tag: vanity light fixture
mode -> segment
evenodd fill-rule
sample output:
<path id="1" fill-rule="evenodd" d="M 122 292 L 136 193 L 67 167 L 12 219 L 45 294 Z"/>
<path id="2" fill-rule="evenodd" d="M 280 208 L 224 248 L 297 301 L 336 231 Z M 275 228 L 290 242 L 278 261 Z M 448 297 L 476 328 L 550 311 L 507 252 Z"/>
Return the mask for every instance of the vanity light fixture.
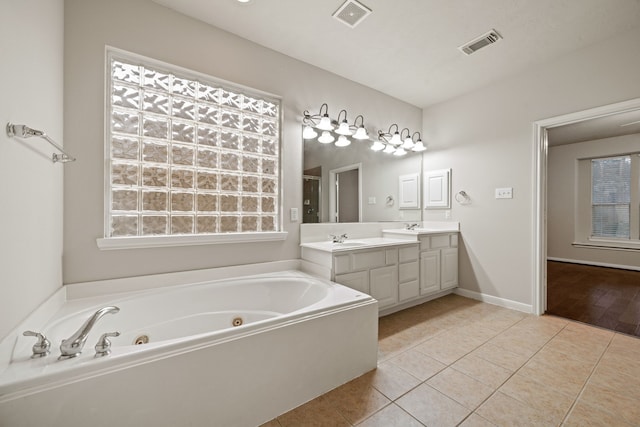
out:
<path id="1" fill-rule="evenodd" d="M 405 131 L 407 132 L 405 138 L 404 136 L 403 142 L 401 146 L 402 149 L 407 150 L 413 148 L 414 144 L 414 143 L 410 135 L 410 131 L 408 128 L 404 128 L 401 132 L 401 138 Z"/>
<path id="2" fill-rule="evenodd" d="M 414 152 L 421 152 L 426 150 L 427 149 L 425 145 L 424 145 L 419 132 L 415 132 L 412 136 L 412 140 L 414 138 L 417 133 L 418 137 L 418 139 L 417 140 L 411 149 Z"/>
<path id="3" fill-rule="evenodd" d="M 328 105 L 325 103 L 321 106 L 319 115 L 321 116 L 320 121 L 316 127 L 317 128 L 324 131 L 330 131 L 334 130 L 334 127 L 328 114 Z M 323 107 L 325 110 L 324 109 L 325 112 L 323 116 L 322 111 Z"/>
<path id="4" fill-rule="evenodd" d="M 311 125 L 305 125 L 303 132 L 303 138 L 306 139 L 313 139 L 317 137 L 319 135 L 318 134 L 313 128 Z"/>
<path id="5" fill-rule="evenodd" d="M 368 133 L 367 132 L 364 126 L 364 119 L 362 115 L 358 115 L 354 121 L 353 127 L 357 127 L 357 129 L 354 135 L 353 136 L 354 139 L 363 140 L 369 139 Z M 357 125 L 358 118 L 359 118 L 361 119 L 361 123 L 359 127 Z"/>
<path id="6" fill-rule="evenodd" d="M 402 146 L 397 148 L 396 148 L 394 152 L 393 153 L 394 156 L 403 156 L 407 154 L 407 152 Z"/>
<path id="7" fill-rule="evenodd" d="M 318 142 L 325 144 L 331 143 L 336 139 L 331 134 L 330 132 L 325 130 L 326 131 L 323 131 L 321 136 L 318 138 Z"/>
<path id="8" fill-rule="evenodd" d="M 371 150 L 376 151 L 380 151 L 385 149 L 385 144 L 383 144 L 380 140 L 376 140 L 371 146 Z"/>
<path id="9" fill-rule="evenodd" d="M 383 153 L 390 154 L 394 153 L 396 150 L 396 149 L 391 143 L 387 143 L 383 151 Z"/>
<path id="10" fill-rule="evenodd" d="M 336 141 L 335 145 L 338 147 L 345 147 L 350 145 L 351 141 L 347 136 L 352 136 L 354 139 L 363 140 L 369 139 L 368 133 L 364 125 L 364 119 L 362 115 L 357 116 L 353 124 L 349 124 L 346 110 L 340 110 L 337 120 L 331 119 L 328 112 L 328 106 L 325 102 L 321 106 L 318 114 L 312 114 L 307 110 L 303 111 L 303 115 L 302 122 L 304 127 L 303 132 L 303 139 L 308 140 L 317 139 L 317 141 L 324 144 L 328 144 Z M 319 131 L 322 131 L 318 138 Z"/>
<path id="11" fill-rule="evenodd" d="M 338 147 L 345 147 L 351 144 L 351 141 L 344 135 L 340 135 L 335 144 Z"/>
<path id="12" fill-rule="evenodd" d="M 344 109 L 340 110 L 336 119 L 332 119 L 329 115 L 327 103 L 322 103 L 318 114 L 311 114 L 308 110 L 304 110 L 302 119 L 303 129 L 303 139 L 308 140 L 315 140 L 323 144 L 330 144 L 335 142 L 335 147 L 342 148 L 351 145 L 351 138 L 362 141 L 371 139 L 365 126 L 363 115 L 357 115 L 353 123 L 349 125 L 348 112 Z M 394 123 L 386 131 L 378 130 L 378 137 L 369 147 L 372 151 L 403 156 L 412 152 L 420 152 L 426 150 L 418 132 L 411 133 L 410 129 L 404 127 L 401 132 L 398 124 Z"/>
<path id="13" fill-rule="evenodd" d="M 351 136 L 353 132 L 351 131 L 350 126 L 347 120 L 347 113 L 344 109 L 339 112 L 337 121 L 340 123 L 338 128 L 335 130 L 335 134 L 336 133 L 343 136 Z M 341 115 L 342 117 L 342 113 L 344 113 L 344 118 L 341 122 L 340 120 Z"/>

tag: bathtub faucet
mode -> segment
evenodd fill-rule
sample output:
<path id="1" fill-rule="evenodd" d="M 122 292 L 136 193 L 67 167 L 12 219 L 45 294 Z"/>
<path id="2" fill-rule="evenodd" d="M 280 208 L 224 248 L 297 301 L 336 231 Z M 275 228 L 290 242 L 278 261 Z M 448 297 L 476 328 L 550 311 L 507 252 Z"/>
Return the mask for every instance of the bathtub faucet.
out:
<path id="1" fill-rule="evenodd" d="M 81 353 L 87 339 L 89 333 L 97 321 L 106 314 L 111 313 L 115 314 L 121 310 L 117 307 L 113 306 L 109 306 L 98 309 L 79 329 L 72 336 L 67 339 L 62 340 L 60 347 L 61 354 L 59 359 L 64 359 L 76 357 Z"/>

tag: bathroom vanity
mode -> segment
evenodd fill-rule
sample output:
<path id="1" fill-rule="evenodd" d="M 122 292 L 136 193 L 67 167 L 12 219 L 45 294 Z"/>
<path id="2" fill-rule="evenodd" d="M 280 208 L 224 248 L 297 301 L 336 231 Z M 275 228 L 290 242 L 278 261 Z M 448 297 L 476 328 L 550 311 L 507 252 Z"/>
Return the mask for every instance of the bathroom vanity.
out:
<path id="1" fill-rule="evenodd" d="M 418 228 L 413 230 L 397 229 L 387 229 L 381 230 L 382 237 L 376 237 L 347 239 L 343 242 L 326 241 L 301 243 L 301 256 L 310 271 L 336 282 L 366 293 L 378 300 L 380 315 L 384 315 L 451 293 L 458 284 L 458 226 L 456 222 L 448 228 Z"/>

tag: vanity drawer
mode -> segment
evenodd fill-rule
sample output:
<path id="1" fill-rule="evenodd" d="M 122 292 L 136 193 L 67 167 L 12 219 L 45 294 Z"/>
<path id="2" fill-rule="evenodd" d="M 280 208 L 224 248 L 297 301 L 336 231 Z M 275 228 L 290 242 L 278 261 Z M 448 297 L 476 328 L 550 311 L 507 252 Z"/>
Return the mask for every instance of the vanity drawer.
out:
<path id="1" fill-rule="evenodd" d="M 457 247 L 458 241 L 458 237 L 457 233 L 453 233 L 449 234 L 441 234 L 425 236 L 420 239 L 420 251 L 446 248 L 451 247 Z"/>
<path id="2" fill-rule="evenodd" d="M 335 274 L 340 274 L 349 272 L 351 269 L 350 254 L 345 254 L 343 255 L 338 255 L 334 256 L 334 268 Z"/>
<path id="3" fill-rule="evenodd" d="M 386 255 L 386 250 L 377 250 L 375 251 L 359 252 L 355 252 L 351 254 L 352 268 L 354 271 L 358 270 L 384 266 L 387 264 Z"/>
<path id="4" fill-rule="evenodd" d="M 418 260 L 418 253 L 419 253 L 417 244 L 412 246 L 404 247 L 399 248 L 399 262 L 401 263 Z"/>
<path id="5" fill-rule="evenodd" d="M 334 268 L 335 274 L 341 274 L 356 271 L 366 270 L 370 268 L 382 267 L 386 265 L 397 263 L 398 254 L 397 250 L 383 250 L 352 252 L 340 255 L 334 255 Z"/>

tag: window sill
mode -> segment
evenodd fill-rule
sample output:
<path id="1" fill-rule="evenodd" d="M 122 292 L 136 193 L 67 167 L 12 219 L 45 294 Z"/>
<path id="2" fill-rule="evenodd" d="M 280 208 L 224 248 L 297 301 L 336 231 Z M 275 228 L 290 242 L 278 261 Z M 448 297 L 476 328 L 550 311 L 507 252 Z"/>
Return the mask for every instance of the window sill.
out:
<path id="1" fill-rule="evenodd" d="M 633 251 L 640 251 L 640 241 L 636 240 L 623 240 L 625 241 L 617 240 L 595 239 L 590 239 L 587 241 L 577 242 L 573 242 L 572 246 L 580 248 L 605 249 L 606 250 Z"/>
<path id="2" fill-rule="evenodd" d="M 231 233 L 204 235 L 153 236 L 141 236 L 106 238 L 97 238 L 97 245 L 100 250 L 135 249 L 144 248 L 171 247 L 185 246 L 225 244 L 234 243 L 249 243 L 285 240 L 288 234 L 287 232 L 261 232 L 257 233 Z"/>

